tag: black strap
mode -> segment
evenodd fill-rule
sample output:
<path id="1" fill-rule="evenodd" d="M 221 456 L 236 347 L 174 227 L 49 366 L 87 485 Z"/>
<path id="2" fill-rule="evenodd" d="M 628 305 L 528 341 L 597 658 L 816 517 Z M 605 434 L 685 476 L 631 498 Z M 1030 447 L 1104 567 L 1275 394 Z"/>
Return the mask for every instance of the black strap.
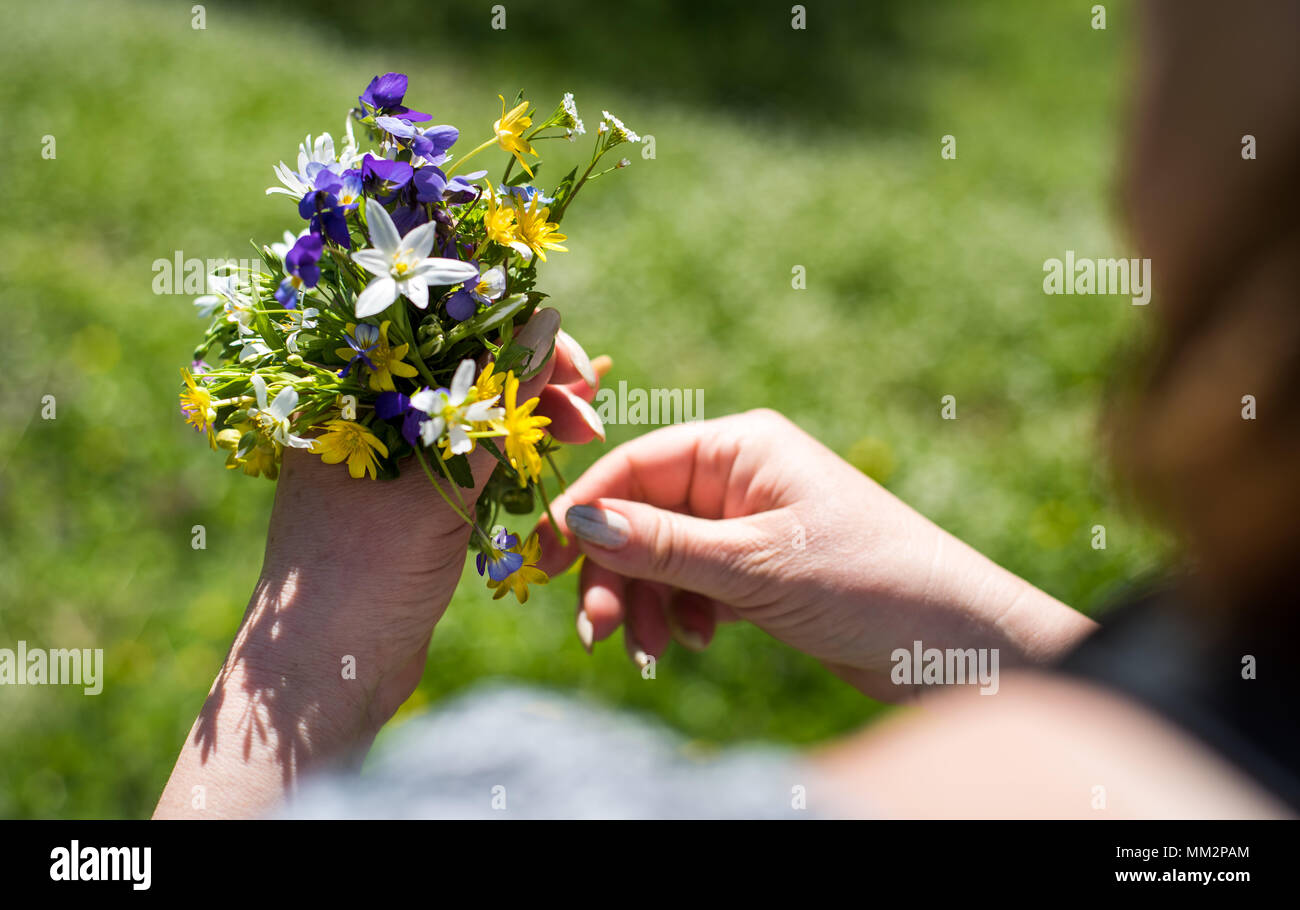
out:
<path id="1" fill-rule="evenodd" d="M 1297 662 L 1284 651 L 1296 642 L 1261 624 L 1253 631 L 1238 631 L 1231 636 L 1211 634 L 1207 624 L 1178 603 L 1174 588 L 1169 584 L 1126 602 L 1101 616 L 1102 628 L 1064 659 L 1058 670 L 1096 682 L 1129 696 L 1191 733 L 1300 814 L 1300 719 Z M 1254 679 L 1244 672 L 1249 657 L 1254 660 Z"/>

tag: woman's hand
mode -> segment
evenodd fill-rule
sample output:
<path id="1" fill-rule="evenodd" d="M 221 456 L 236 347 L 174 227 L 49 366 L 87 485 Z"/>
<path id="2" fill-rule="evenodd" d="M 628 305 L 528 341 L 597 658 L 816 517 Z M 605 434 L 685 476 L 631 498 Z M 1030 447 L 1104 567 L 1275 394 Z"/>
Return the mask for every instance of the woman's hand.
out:
<path id="1" fill-rule="evenodd" d="M 158 808 L 158 815 L 260 815 L 307 769 L 362 755 L 378 730 L 413 691 L 423 671 L 431 635 L 463 573 L 470 529 L 444 502 L 414 458 L 404 464 L 401 478 L 378 482 L 353 479 L 341 468 L 303 450 L 285 449 L 261 575 L 227 659 L 194 726 Z M 520 398 L 541 396 L 538 410 L 553 419 L 549 428 L 560 441 L 580 444 L 604 433 L 599 420 L 585 400 L 595 394 L 596 374 L 581 348 L 559 330 L 558 312 L 540 309 L 517 336 L 517 341 L 545 356 L 555 338 L 555 356 L 521 388 Z M 481 446 L 469 458 L 477 487 L 461 491 L 471 511 L 496 462 Z"/>
<path id="2" fill-rule="evenodd" d="M 543 518 L 541 569 L 557 574 L 583 552 L 577 634 L 588 648 L 624 624 L 626 649 L 636 662 L 663 652 L 672 637 L 693 650 L 707 646 L 718 620 L 745 619 L 823 663 L 873 697 L 896 701 L 909 693 L 889 681 L 890 653 L 921 639 L 925 647 L 1000 648 L 1003 662 L 1048 660 L 1066 649 L 1093 628 L 1090 621 L 995 564 L 925 519 L 778 413 L 755 411 L 720 419 L 665 427 L 618 447 L 599 460 L 554 503 L 553 515 L 572 539 L 564 548 Z"/>

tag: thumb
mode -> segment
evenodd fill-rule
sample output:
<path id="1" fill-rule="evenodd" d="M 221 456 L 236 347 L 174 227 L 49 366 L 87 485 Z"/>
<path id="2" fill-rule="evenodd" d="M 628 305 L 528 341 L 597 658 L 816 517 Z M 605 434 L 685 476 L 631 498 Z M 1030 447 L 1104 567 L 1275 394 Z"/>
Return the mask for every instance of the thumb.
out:
<path id="1" fill-rule="evenodd" d="M 574 505 L 565 512 L 564 524 L 579 541 L 582 552 L 591 560 L 623 576 L 659 582 L 680 589 L 695 592 L 733 606 L 743 607 L 752 604 L 766 587 L 767 570 L 776 562 L 765 557 L 772 549 L 758 527 L 747 518 L 710 520 L 665 510 L 635 501 L 603 498 L 590 504 Z"/>

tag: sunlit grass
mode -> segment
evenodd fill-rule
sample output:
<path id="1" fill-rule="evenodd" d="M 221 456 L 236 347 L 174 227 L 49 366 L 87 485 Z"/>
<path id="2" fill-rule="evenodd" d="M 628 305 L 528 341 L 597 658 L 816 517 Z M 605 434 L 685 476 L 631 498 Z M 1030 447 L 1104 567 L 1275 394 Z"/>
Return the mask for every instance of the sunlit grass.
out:
<path id="1" fill-rule="evenodd" d="M 229 642 L 258 569 L 273 485 L 231 473 L 178 418 L 175 390 L 201 328 L 187 298 L 151 293 L 155 258 L 247 256 L 248 240 L 273 241 L 299 222 L 290 202 L 263 194 L 275 160 L 291 160 L 304 134 L 339 130 L 344 111 L 371 74 L 397 68 L 411 73 L 410 101 L 474 137 L 497 115 L 496 93 L 524 88 L 546 110 L 562 90 L 574 90 L 590 125 L 604 106 L 656 141 L 656 157 L 596 181 L 564 224 L 572 252 L 553 256 L 541 283 L 589 351 L 614 356 L 614 383 L 702 390 L 708 416 L 764 405 L 782 410 L 935 520 L 1062 599 L 1089 610 L 1156 558 L 1157 540 L 1124 514 L 1108 490 L 1096 434 L 1099 395 L 1116 351 L 1129 344 L 1142 316 L 1122 298 L 1044 297 L 1040 264 L 1068 248 L 1110 255 L 1118 243 L 1106 223 L 1124 26 L 1113 10 L 1110 33 L 1098 35 L 1036 4 L 956 4 L 923 30 L 930 51 L 907 62 L 911 95 L 897 100 L 887 129 L 868 117 L 809 126 L 806 119 L 755 118 L 687 98 L 651 100 L 588 75 L 569 83 L 562 62 L 457 66 L 429 54 L 384 54 L 250 13 L 209 5 L 209 29 L 192 31 L 186 7 L 109 1 L 93 4 L 46 2 L 12 8 L 0 73 L 7 206 L 0 224 L 0 309 L 4 314 L 5 381 L 0 387 L 0 644 L 105 648 L 105 692 L 93 698 L 62 689 L 0 688 L 0 816 L 108 816 L 148 814 Z M 403 716 L 485 676 L 502 675 L 583 690 L 605 701 L 651 711 L 697 739 L 810 742 L 854 727 L 877 709 L 809 661 L 748 628 L 726 628 L 706 655 L 671 651 L 650 683 L 634 672 L 617 641 L 586 656 L 573 633 L 574 577 L 566 576 L 520 607 L 467 583 L 437 631 L 424 683 Z M 608 447 L 563 453 L 570 476 Z M 941 135 L 958 136 L 958 160 L 939 159 Z M 941 396 L 956 396 L 959 420 L 939 419 Z M 1109 549 L 1091 549 L 1089 528 L 1107 525 Z M 40 419 L 41 396 L 57 396 L 57 420 Z M 610 446 L 645 428 L 611 426 Z M 193 525 L 206 526 L 207 549 L 191 549 Z M 57 158 L 41 159 L 42 136 L 56 136 Z M 806 268 L 806 290 L 791 287 L 793 266 Z"/>

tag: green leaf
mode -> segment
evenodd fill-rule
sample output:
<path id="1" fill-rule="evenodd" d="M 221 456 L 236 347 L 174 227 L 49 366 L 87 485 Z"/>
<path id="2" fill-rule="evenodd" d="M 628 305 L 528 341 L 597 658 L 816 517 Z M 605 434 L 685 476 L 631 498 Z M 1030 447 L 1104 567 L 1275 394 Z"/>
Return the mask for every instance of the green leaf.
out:
<path id="1" fill-rule="evenodd" d="M 566 198 L 571 192 L 577 176 L 577 167 L 575 166 L 561 181 L 552 194 L 554 201 L 551 205 L 553 212 L 562 212 Z"/>
<path id="2" fill-rule="evenodd" d="M 485 334 L 511 319 L 530 302 L 529 294 L 517 294 L 500 301 L 493 307 L 460 323 L 447 333 L 445 346 L 449 346 L 471 336 Z"/>
<path id="3" fill-rule="evenodd" d="M 513 473 L 513 469 L 509 462 L 500 451 L 494 441 L 489 438 L 483 438 L 478 441 L 487 451 L 495 457 L 498 462 Z"/>
<path id="4" fill-rule="evenodd" d="M 474 488 L 474 479 L 467 458 L 463 455 L 457 455 L 445 461 L 449 472 L 458 485 L 464 488 Z"/>

